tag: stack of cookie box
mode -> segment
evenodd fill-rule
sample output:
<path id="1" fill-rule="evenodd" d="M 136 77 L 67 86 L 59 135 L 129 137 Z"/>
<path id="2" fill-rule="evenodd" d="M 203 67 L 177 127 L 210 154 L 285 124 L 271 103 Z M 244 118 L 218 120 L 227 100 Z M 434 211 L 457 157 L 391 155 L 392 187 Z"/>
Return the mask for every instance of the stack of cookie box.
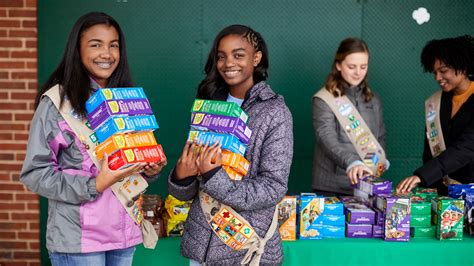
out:
<path id="1" fill-rule="evenodd" d="M 103 88 L 99 89 L 90 97 L 86 103 L 86 109 L 88 113 L 88 119 L 91 129 L 95 131 L 94 137 L 100 143 L 96 148 L 96 154 L 100 161 L 103 157 L 107 153 L 109 168 L 113 170 L 129 167 L 132 164 L 142 162 L 160 162 L 166 160 L 166 158 L 161 145 L 156 142 L 153 132 L 158 126 L 149 102 L 142 88 L 136 87 L 130 88 Z"/>
<path id="2" fill-rule="evenodd" d="M 323 229 L 322 234 L 323 238 L 345 238 L 345 218 L 343 205 L 341 201 L 336 197 L 324 197 L 324 209 L 321 216 L 316 220 L 323 225 Z"/>
<path id="3" fill-rule="evenodd" d="M 292 241 L 296 240 L 297 228 L 297 206 L 298 196 L 289 196 L 287 195 L 280 201 L 277 207 L 278 209 L 278 219 L 279 231 L 282 241 Z"/>
<path id="4" fill-rule="evenodd" d="M 346 219 L 346 237 L 351 238 L 373 238 L 373 227 L 375 220 L 375 213 L 372 209 L 367 206 L 367 201 L 363 201 L 355 197 L 341 197 L 341 201 L 343 202 L 344 206 L 344 211 Z"/>
<path id="5" fill-rule="evenodd" d="M 453 198 L 458 199 L 464 199 L 464 223 L 465 231 L 470 235 L 474 235 L 474 184 L 457 184 L 453 185 L 449 185 L 448 190 L 448 195 Z"/>
<path id="6" fill-rule="evenodd" d="M 316 195 L 315 193 L 301 193 L 299 197 L 298 204 L 298 236 L 299 239 L 323 239 L 323 226 L 321 222 L 321 217 L 324 210 L 325 201 L 324 197 Z"/>
<path id="7" fill-rule="evenodd" d="M 431 206 L 431 202 L 432 198 L 438 197 L 436 189 L 417 188 L 414 193 L 410 198 L 411 205 L 410 228 L 410 236 L 416 238 L 431 237 L 435 236 L 436 229 L 434 225 L 432 225 Z"/>
<path id="8" fill-rule="evenodd" d="M 432 207 L 433 221 L 436 227 L 436 237 L 440 240 L 463 240 L 464 203 L 464 199 L 456 199 L 449 197 L 442 196 L 432 199 Z"/>
<path id="9" fill-rule="evenodd" d="M 357 197 L 368 205 L 375 213 L 373 226 L 372 227 L 372 237 L 377 238 L 384 238 L 384 230 L 385 218 L 383 210 L 379 208 L 377 208 L 375 203 L 377 197 L 386 196 L 391 194 L 392 188 L 392 182 L 384 179 L 373 176 L 366 176 L 360 180 L 357 184 L 354 189 L 354 196 Z"/>
<path id="10" fill-rule="evenodd" d="M 410 213 L 411 211 L 410 198 L 406 196 L 394 195 L 389 195 L 385 196 L 376 196 L 376 205 L 377 209 L 382 210 L 383 214 L 385 218 L 384 227 L 384 241 L 396 241 L 398 242 L 409 241 L 410 237 Z"/>
<path id="11" fill-rule="evenodd" d="M 316 212 L 316 216 L 314 216 L 315 211 L 309 213 L 310 228 L 305 230 L 316 230 L 318 233 L 317 237 L 310 238 L 306 237 L 309 239 L 334 238 L 345 238 L 345 218 L 343 205 L 341 201 L 336 197 L 322 197 L 318 196 L 313 193 L 303 193 L 300 195 L 305 195 L 305 197 L 312 197 L 320 202 L 320 212 Z M 304 228 L 303 227 L 305 223 L 304 218 L 304 211 L 300 213 L 300 228 Z M 304 238 L 305 236 L 300 233 L 300 238 Z"/>
<path id="12" fill-rule="evenodd" d="M 242 180 L 249 170 L 250 164 L 244 157 L 252 131 L 247 127 L 248 115 L 235 103 L 231 102 L 208 100 L 196 99 L 191 109 L 191 129 L 188 136 L 188 141 L 194 141 L 204 144 L 213 145 L 217 140 L 222 146 L 222 166 L 232 180 Z"/>

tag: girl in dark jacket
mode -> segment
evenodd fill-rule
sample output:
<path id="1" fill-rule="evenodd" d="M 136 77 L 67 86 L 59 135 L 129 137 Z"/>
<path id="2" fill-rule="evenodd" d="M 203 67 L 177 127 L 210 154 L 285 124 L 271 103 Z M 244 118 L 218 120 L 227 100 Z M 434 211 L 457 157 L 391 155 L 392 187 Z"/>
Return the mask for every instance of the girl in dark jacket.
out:
<path id="1" fill-rule="evenodd" d="M 438 187 L 438 194 L 447 194 L 447 184 L 452 183 L 470 183 L 474 182 L 474 76 L 474 40 L 472 36 L 465 35 L 460 37 L 435 40 L 428 42 L 422 51 L 421 62 L 425 71 L 433 73 L 436 81 L 440 87 L 441 91 L 434 94 L 440 94 L 440 99 L 433 104 L 439 104 L 439 112 L 435 111 L 427 113 L 426 119 L 430 120 L 425 139 L 423 158 L 424 165 L 416 170 L 413 175 L 402 180 L 397 187 L 397 191 L 403 193 L 409 192 L 419 184 L 424 187 Z M 440 131 L 433 133 L 435 115 L 439 117 L 440 125 Z M 440 134 L 444 143 L 442 150 L 434 143 Z"/>
<path id="2" fill-rule="evenodd" d="M 283 97 L 275 93 L 266 82 L 268 65 L 268 55 L 266 45 L 259 33 L 246 26 L 233 25 L 223 29 L 216 37 L 205 67 L 206 78 L 199 85 L 197 98 L 236 102 L 249 116 L 248 127 L 253 131 L 244 157 L 250 162 L 250 169 L 242 181 L 232 181 L 220 165 L 221 160 L 220 145 L 204 146 L 200 154 L 194 153 L 197 143 L 187 143 L 169 180 L 169 192 L 180 200 L 194 199 L 186 224 L 181 244 L 181 254 L 191 259 L 191 265 L 203 264 L 210 265 L 222 264 L 227 265 L 239 265 L 248 251 L 243 249 L 235 251 L 220 240 L 212 230 L 203 213 L 200 203 L 199 191 L 205 192 L 220 203 L 230 206 L 251 224 L 260 238 L 264 238 L 269 230 L 277 203 L 285 196 L 293 151 L 292 116 L 284 101 Z M 274 265 L 281 264 L 283 259 L 282 246 L 278 230 L 269 236 L 259 263 Z M 213 157 L 217 158 L 215 162 L 211 161 Z"/>

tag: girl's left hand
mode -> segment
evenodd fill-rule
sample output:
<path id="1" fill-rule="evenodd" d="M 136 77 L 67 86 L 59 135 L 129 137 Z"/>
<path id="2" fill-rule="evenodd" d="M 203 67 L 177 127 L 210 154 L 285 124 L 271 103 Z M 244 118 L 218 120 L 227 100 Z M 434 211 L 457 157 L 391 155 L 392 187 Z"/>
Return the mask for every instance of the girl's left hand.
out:
<path id="1" fill-rule="evenodd" d="M 150 163 L 146 165 L 143 169 L 143 172 L 146 176 L 151 177 L 156 175 L 160 173 L 164 167 L 165 166 L 167 165 L 167 161 L 165 159 L 164 161 L 156 163 Z"/>
<path id="2" fill-rule="evenodd" d="M 205 145 L 201 151 L 197 159 L 196 158 L 196 163 L 200 173 L 206 173 L 215 168 L 219 166 L 221 166 L 222 160 L 221 145 L 220 143 L 216 141 L 213 145 L 209 146 L 208 144 Z"/>
<path id="3" fill-rule="evenodd" d="M 420 177 L 419 177 L 415 175 L 413 176 L 411 176 L 404 179 L 399 183 L 396 189 L 396 192 L 401 194 L 405 194 L 411 192 L 421 181 Z"/>

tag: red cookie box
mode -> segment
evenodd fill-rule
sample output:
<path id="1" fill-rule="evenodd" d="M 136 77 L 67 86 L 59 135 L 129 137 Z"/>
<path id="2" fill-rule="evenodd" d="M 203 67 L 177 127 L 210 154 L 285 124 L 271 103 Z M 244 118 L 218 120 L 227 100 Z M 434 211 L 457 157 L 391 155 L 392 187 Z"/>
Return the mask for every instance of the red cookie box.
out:
<path id="1" fill-rule="evenodd" d="M 109 157 L 109 169 L 114 170 L 128 167 L 132 164 L 142 162 L 149 162 L 147 163 L 156 162 L 161 162 L 167 159 L 166 158 L 161 145 L 159 143 L 158 145 L 139 147 L 120 149 Z"/>

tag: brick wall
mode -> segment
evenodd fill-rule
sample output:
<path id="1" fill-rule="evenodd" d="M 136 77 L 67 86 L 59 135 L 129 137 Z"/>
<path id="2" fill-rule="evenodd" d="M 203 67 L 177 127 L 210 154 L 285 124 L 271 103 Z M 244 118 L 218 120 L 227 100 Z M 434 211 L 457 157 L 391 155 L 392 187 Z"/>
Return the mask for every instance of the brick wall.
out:
<path id="1" fill-rule="evenodd" d="M 19 181 L 19 175 L 24 158 L 27 143 L 29 124 L 33 114 L 33 106 L 37 88 L 37 0 L 0 0 L 0 265 L 36 265 L 40 264 L 39 225 L 39 201 L 36 195 L 28 191 Z"/>

